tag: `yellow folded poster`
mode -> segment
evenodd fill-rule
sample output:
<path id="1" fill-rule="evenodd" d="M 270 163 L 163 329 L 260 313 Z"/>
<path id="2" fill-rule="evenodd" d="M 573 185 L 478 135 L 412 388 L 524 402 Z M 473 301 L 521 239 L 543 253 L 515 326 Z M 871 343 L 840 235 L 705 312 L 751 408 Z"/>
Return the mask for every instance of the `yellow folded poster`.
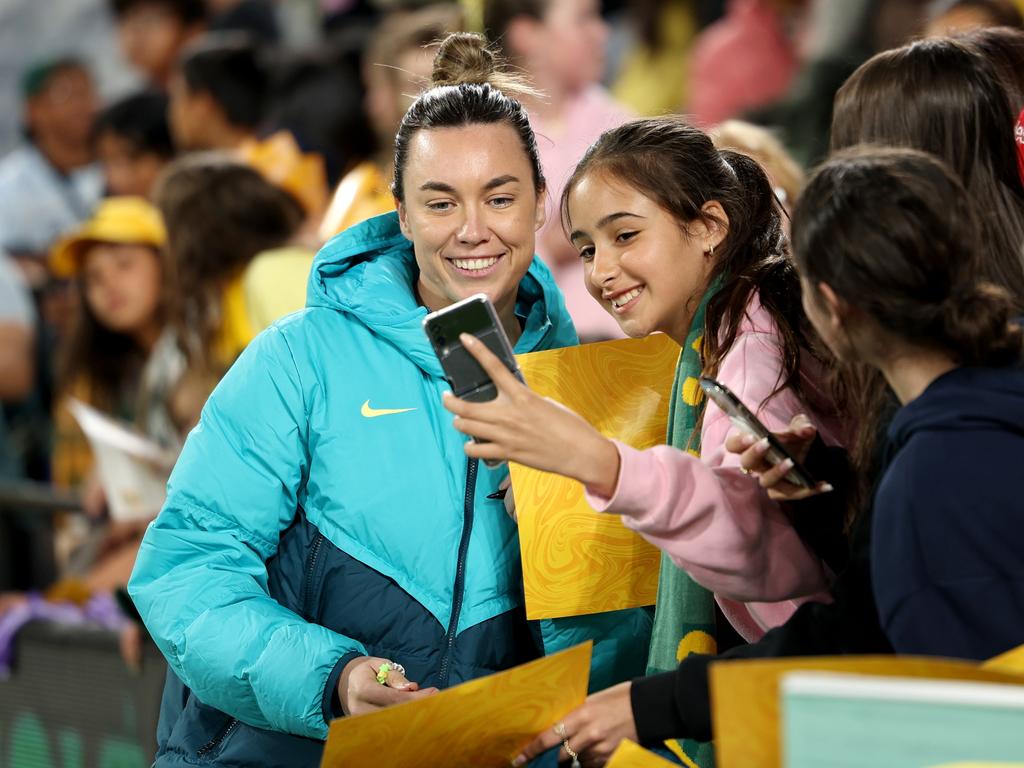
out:
<path id="1" fill-rule="evenodd" d="M 743 768 L 754 765 L 764 768 L 776 768 L 782 764 L 780 744 L 780 681 L 785 674 L 795 671 L 823 671 L 891 677 L 905 677 L 1024 684 L 1019 652 L 1012 652 L 981 665 L 971 662 L 928 657 L 873 656 L 815 657 L 722 662 L 710 665 L 710 677 L 712 709 L 715 737 L 716 768 Z"/>
<path id="2" fill-rule="evenodd" d="M 632 741 L 624 740 L 615 751 L 606 765 L 606 768 L 671 768 L 675 764 L 641 747 Z"/>
<path id="3" fill-rule="evenodd" d="M 657 588 L 660 556 L 657 549 L 623 526 L 618 516 L 595 513 L 584 499 L 581 483 L 514 464 L 510 467 L 520 531 L 527 616 L 531 619 L 554 618 L 595 613 L 654 604 Z M 680 348 L 666 335 L 654 335 L 644 339 L 611 341 L 522 355 L 517 358 L 526 380 L 532 390 L 558 401 L 584 417 L 602 433 L 639 449 L 665 443 L 669 397 Z"/>
<path id="4" fill-rule="evenodd" d="M 562 652 L 498 673 L 453 687 L 426 698 L 363 715 L 336 719 L 330 727 L 322 764 L 326 768 L 349 768 L 353 766 L 386 766 L 390 768 L 433 766 L 507 767 L 512 758 L 537 735 L 583 703 L 587 691 L 592 645 L 588 642 Z"/>

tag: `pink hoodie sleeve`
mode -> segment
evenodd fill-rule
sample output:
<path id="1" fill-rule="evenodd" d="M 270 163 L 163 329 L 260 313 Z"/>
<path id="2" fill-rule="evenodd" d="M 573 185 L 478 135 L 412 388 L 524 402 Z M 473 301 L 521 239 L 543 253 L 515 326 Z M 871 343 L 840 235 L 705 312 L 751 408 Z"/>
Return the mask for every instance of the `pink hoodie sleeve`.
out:
<path id="1" fill-rule="evenodd" d="M 701 435 L 702 459 L 666 445 L 642 451 L 617 443 L 621 461 L 618 485 L 612 497 L 606 500 L 588 493 L 588 501 L 597 511 L 621 514 L 624 523 L 666 553 L 698 582 L 726 599 L 743 602 L 780 601 L 825 590 L 828 583 L 824 566 L 797 534 L 779 505 L 769 499 L 754 478 L 741 473 L 738 456 L 728 453 L 723 445 L 732 423 L 713 403 L 708 403 Z M 732 390 L 772 431 L 784 428 L 794 414 L 808 411 L 788 389 L 781 392 L 762 405 L 778 381 L 782 360 L 773 334 L 749 331 L 739 337 L 721 365 L 718 380 Z"/>

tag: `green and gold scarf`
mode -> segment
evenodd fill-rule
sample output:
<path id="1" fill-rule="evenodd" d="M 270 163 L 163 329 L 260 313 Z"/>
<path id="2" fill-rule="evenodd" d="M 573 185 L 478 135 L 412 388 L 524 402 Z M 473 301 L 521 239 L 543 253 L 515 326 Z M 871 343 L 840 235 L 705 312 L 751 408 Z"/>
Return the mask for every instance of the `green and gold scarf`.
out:
<path id="1" fill-rule="evenodd" d="M 716 653 L 715 606 L 713 593 L 699 585 L 683 570 L 678 568 L 664 552 L 661 559 L 654 623 L 647 669 L 649 675 L 675 670 L 681 660 L 691 653 Z M 698 428 L 704 404 L 704 397 L 698 383 L 703 366 L 702 353 L 704 322 L 708 302 L 719 287 L 716 283 L 707 290 L 694 317 L 678 361 L 669 409 L 667 444 L 700 456 L 700 432 Z M 668 747 L 684 764 L 693 768 L 711 768 L 714 764 L 712 744 L 688 740 L 667 742 Z"/>

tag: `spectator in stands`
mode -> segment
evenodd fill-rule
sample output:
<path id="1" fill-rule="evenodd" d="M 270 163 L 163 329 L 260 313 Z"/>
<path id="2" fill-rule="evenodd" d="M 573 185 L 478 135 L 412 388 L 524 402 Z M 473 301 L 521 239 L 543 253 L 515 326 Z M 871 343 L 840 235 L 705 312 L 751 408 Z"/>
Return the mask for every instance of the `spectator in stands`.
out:
<path id="1" fill-rule="evenodd" d="M 314 153 L 321 156 L 325 172 L 324 188 L 320 194 L 323 199 L 316 225 L 318 229 L 330 198 L 330 193 L 345 173 L 372 156 L 375 150 L 374 135 L 365 111 L 364 88 L 360 74 L 360 57 L 371 31 L 369 24 L 366 29 L 348 28 L 340 39 L 327 39 L 316 45 L 276 52 L 272 72 L 272 85 L 263 124 L 264 132 L 272 136 L 283 131 L 290 133 L 297 147 L 307 154 Z"/>
<path id="2" fill-rule="evenodd" d="M 728 149 L 748 155 L 757 161 L 766 172 L 772 184 L 776 195 L 787 214 L 784 220 L 784 226 L 788 233 L 789 213 L 800 194 L 805 182 L 804 172 L 771 131 L 763 127 L 738 120 L 726 120 L 715 127 L 710 133 L 716 147 L 720 149 Z"/>
<path id="3" fill-rule="evenodd" d="M 22 77 L 22 90 L 25 101 L 25 142 L 0 161 L 0 247 L 19 259 L 26 269 L 31 286 L 37 287 L 45 281 L 45 257 L 55 240 L 73 229 L 90 214 L 102 192 L 102 174 L 95 163 L 90 134 L 96 99 L 90 74 L 81 63 L 72 59 L 58 59 L 31 67 Z"/>
<path id="4" fill-rule="evenodd" d="M 246 35 L 239 33 L 222 33 L 199 38 L 186 49 L 170 80 L 170 124 L 175 143 L 179 150 L 187 151 L 209 149 L 232 150 L 255 138 L 263 115 L 268 86 L 268 74 L 260 61 L 257 47 Z"/>
<path id="5" fill-rule="evenodd" d="M 612 77 L 609 87 L 614 97 L 640 114 L 652 116 L 676 113 L 688 102 L 690 52 L 699 29 L 698 4 L 682 0 L 647 0 L 641 3 L 623 3 L 617 18 L 611 17 L 612 36 L 609 46 L 609 67 L 605 69 Z"/>
<path id="6" fill-rule="evenodd" d="M 66 404 L 71 396 L 119 419 L 136 423 L 142 432 L 168 448 L 176 450 L 181 439 L 166 410 L 167 394 L 176 382 L 162 382 L 159 388 L 164 395 L 154 394 L 147 365 L 169 321 L 167 276 L 161 252 L 167 239 L 159 212 L 141 197 L 107 197 L 77 232 L 58 243 L 51 256 L 51 270 L 59 277 L 73 280 L 79 296 L 77 316 L 62 350 L 58 381 L 59 393 L 53 461 L 53 480 L 59 485 L 72 488 L 87 486 L 86 510 L 99 517 L 104 503 L 96 482 L 91 480 L 92 456 Z"/>
<path id="7" fill-rule="evenodd" d="M 929 36 L 943 36 L 958 32 L 962 32 L 990 27 L 1010 27 L 1020 29 L 1024 24 L 1020 8 L 1013 0 L 936 0 L 929 9 L 929 18 L 925 33 Z"/>
<path id="8" fill-rule="evenodd" d="M 97 118 L 93 131 L 98 157 L 104 172 L 107 193 L 114 196 L 133 196 L 149 198 L 157 178 L 164 167 L 174 157 L 174 148 L 168 124 L 168 98 L 158 91 L 146 91 L 126 97 L 103 110 Z"/>
<path id="9" fill-rule="evenodd" d="M 147 77 L 153 86 L 163 89 L 168 88 L 173 70 L 183 48 L 205 29 L 206 11 L 204 0 L 110 0 L 117 17 L 118 38 L 125 57 Z"/>
<path id="10" fill-rule="evenodd" d="M 10 479 L 20 475 L 16 451 L 9 445 L 3 408 L 5 404 L 19 401 L 31 392 L 34 378 L 34 359 L 35 313 L 27 286 L 22 275 L 11 258 L 0 250 L 0 480 Z"/>
<path id="11" fill-rule="evenodd" d="M 177 148 L 184 151 L 207 150 L 232 151 L 240 159 L 258 169 L 271 183 L 283 187 L 297 198 L 310 218 L 308 229 L 313 233 L 324 213 L 328 191 L 323 159 L 316 153 L 304 153 L 289 130 L 281 130 L 262 138 L 260 129 L 268 103 L 270 80 L 258 46 L 244 33 L 221 33 L 207 35 L 193 43 L 185 52 L 171 82 L 170 125 Z"/>
<path id="12" fill-rule="evenodd" d="M 461 10 L 454 4 L 439 4 L 411 11 L 394 11 L 380 21 L 363 55 L 362 76 L 366 91 L 365 100 L 367 114 L 373 127 L 377 148 L 376 156 L 359 164 L 345 175 L 337 189 L 320 228 L 320 238 L 324 241 L 352 225 L 371 217 L 394 209 L 394 200 L 390 190 L 394 153 L 394 139 L 402 118 L 414 98 L 428 84 L 437 41 L 461 28 Z"/>
<path id="13" fill-rule="evenodd" d="M 165 334 L 168 313 L 163 248 L 166 238 L 159 212 L 141 197 L 107 197 L 78 231 L 58 243 L 51 255 L 51 271 L 58 277 L 71 280 L 78 295 L 77 310 L 69 335 L 61 347 L 51 476 L 56 485 L 78 491 L 92 523 L 84 536 L 64 535 L 64 545 L 72 551 L 62 580 L 46 590 L 47 599 L 82 603 L 97 593 L 106 595 L 127 582 L 147 521 L 118 521 L 107 518 L 107 500 L 91 450 L 69 407 L 73 397 L 120 421 L 128 422 L 174 456 L 180 447 L 181 437 L 171 418 L 168 402 L 184 366 L 179 354 L 177 365 L 169 368 L 161 362 L 162 348 L 173 347 L 173 340 Z"/>
<path id="14" fill-rule="evenodd" d="M 1019 457 L 1024 454 L 1024 367 L 1024 332 L 1014 320 L 1019 304 L 1005 289 L 977 279 L 986 258 L 984 230 L 973 199 L 954 173 L 933 157 L 909 150 L 872 150 L 842 152 L 814 175 L 794 214 L 794 256 L 801 272 L 804 305 L 819 334 L 840 359 L 858 359 L 880 370 L 902 405 L 888 430 L 890 461 L 876 493 L 871 553 L 872 582 L 881 624 L 896 652 L 984 660 L 1018 647 L 1024 640 L 1024 552 L 1018 542 L 1024 518 L 1018 479 Z"/>
<path id="15" fill-rule="evenodd" d="M 549 264 L 582 341 L 623 336 L 619 326 L 591 300 L 585 289 L 580 260 L 559 226 L 556 204 L 564 185 L 585 150 L 601 133 L 630 119 L 631 113 L 612 99 L 599 82 L 603 72 L 608 29 L 600 14 L 600 4 L 594 0 L 484 0 L 484 24 L 489 40 L 514 64 L 522 69 L 543 95 L 524 101 L 537 137 L 542 166 L 549 185 L 548 220 L 538 239 L 537 253 Z"/>
<path id="16" fill-rule="evenodd" d="M 254 39 L 262 43 L 273 44 L 279 42 L 281 35 L 280 26 L 278 21 L 276 3 L 271 0 L 206 0 L 209 17 L 209 29 L 214 32 L 227 31 L 239 31 L 247 33 Z"/>
<path id="17" fill-rule="evenodd" d="M 711 25 L 700 34 L 695 43 L 691 68 L 689 112 L 698 125 L 709 128 L 726 119 L 739 116 L 749 110 L 769 104 L 785 94 L 800 64 L 792 28 L 795 17 L 807 3 L 802 0 L 730 0 L 725 17 Z"/>
<path id="18" fill-rule="evenodd" d="M 177 277 L 174 317 L 179 343 L 188 356 L 188 373 L 176 396 L 174 410 L 177 421 L 187 428 L 194 424 L 209 392 L 242 350 L 262 329 L 281 316 L 303 308 L 313 251 L 292 242 L 303 220 L 303 210 L 296 199 L 252 168 L 221 153 L 197 153 L 172 162 L 154 193 L 168 230 L 168 246 Z"/>

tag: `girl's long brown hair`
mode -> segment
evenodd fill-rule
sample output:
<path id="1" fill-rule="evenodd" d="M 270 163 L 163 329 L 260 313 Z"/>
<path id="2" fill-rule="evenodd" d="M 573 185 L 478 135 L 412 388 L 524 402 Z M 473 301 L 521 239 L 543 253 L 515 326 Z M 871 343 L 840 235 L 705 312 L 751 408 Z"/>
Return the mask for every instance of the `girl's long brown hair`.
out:
<path id="1" fill-rule="evenodd" d="M 167 168 L 158 183 L 155 198 L 167 227 L 169 252 L 175 271 L 176 294 L 171 317 L 192 365 L 217 373 L 213 352 L 222 321 L 222 295 L 224 287 L 260 252 L 284 245 L 300 227 L 304 216 L 302 207 L 292 195 L 263 178 L 258 171 L 221 153 L 197 153 L 175 161 Z"/>

